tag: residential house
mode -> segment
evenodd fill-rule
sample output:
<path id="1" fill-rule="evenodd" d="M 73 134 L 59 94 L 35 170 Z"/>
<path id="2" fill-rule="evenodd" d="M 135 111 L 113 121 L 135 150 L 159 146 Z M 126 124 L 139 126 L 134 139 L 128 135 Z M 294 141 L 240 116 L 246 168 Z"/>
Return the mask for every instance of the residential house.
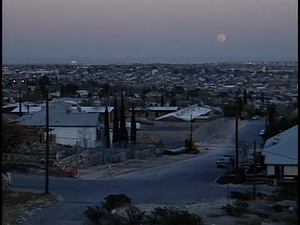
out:
<path id="1" fill-rule="evenodd" d="M 103 146 L 104 136 L 104 125 L 98 113 L 90 113 L 80 112 L 71 108 L 71 107 L 63 105 L 49 105 L 49 122 L 50 134 L 51 138 L 56 140 L 56 143 L 65 145 L 87 147 L 92 147 Z M 36 126 L 36 129 L 40 129 L 41 141 L 45 141 L 46 114 L 46 110 L 44 106 L 39 112 L 33 115 L 26 115 L 21 117 L 17 119 L 21 124 L 25 124 L 31 126 Z"/>
<path id="2" fill-rule="evenodd" d="M 179 108 L 178 106 L 151 106 L 147 107 L 136 107 L 134 108 L 136 117 L 141 117 L 151 119 L 153 119 L 161 116 L 172 112 L 176 112 Z M 132 107 L 130 110 L 130 117 L 132 113 Z"/>
<path id="3" fill-rule="evenodd" d="M 267 167 L 267 176 L 273 178 L 275 182 L 279 180 L 283 181 L 293 179 L 297 179 L 298 175 L 298 125 L 297 125 L 275 136 L 270 138 L 266 141 L 265 146 L 262 152 L 265 158 L 264 162 Z"/>
<path id="4" fill-rule="evenodd" d="M 213 112 L 213 110 L 209 108 L 203 107 L 198 107 L 198 105 L 196 104 L 178 111 L 170 113 L 167 114 L 155 119 L 155 120 L 160 121 L 191 121 L 191 119 L 195 121 L 196 120 L 205 120 L 210 119 L 211 115 Z"/>

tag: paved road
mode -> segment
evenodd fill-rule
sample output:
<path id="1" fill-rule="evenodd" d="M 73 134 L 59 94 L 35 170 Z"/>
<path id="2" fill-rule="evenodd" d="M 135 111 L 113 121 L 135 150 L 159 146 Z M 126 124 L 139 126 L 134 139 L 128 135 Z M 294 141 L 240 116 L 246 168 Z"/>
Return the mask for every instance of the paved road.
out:
<path id="1" fill-rule="evenodd" d="M 80 180 L 61 178 L 50 178 L 50 190 L 64 198 L 65 203 L 60 203 L 55 210 L 60 209 L 56 217 L 57 221 L 61 219 L 67 224 L 67 217 L 70 212 L 73 216 L 70 220 L 78 221 L 77 214 L 73 215 L 75 211 L 81 215 L 86 205 L 96 204 L 102 201 L 105 196 L 115 193 L 116 194 L 123 193 L 131 197 L 134 203 L 180 204 L 185 204 L 205 198 L 226 198 L 227 194 L 227 188 L 213 183 L 222 172 L 223 170 L 216 167 L 215 162 L 218 157 L 224 154 L 230 154 L 234 153 L 234 148 L 224 148 L 224 146 L 234 146 L 234 136 L 205 154 L 200 156 L 171 164 L 153 168 L 146 169 L 103 180 Z M 39 190 L 44 190 L 44 180 L 38 176 L 31 176 L 27 175 L 13 174 L 12 179 L 12 187 Z M 240 129 L 240 139 L 246 141 L 253 142 L 253 139 L 259 138 L 258 131 L 264 127 L 264 119 L 253 121 L 244 121 Z M 51 215 L 51 211 L 44 210 L 36 218 L 35 222 L 31 221 L 33 224 L 39 220 L 43 220 L 43 224 L 47 224 L 41 215 L 47 214 Z M 251 190 L 252 187 L 231 185 L 230 189 L 233 190 L 242 188 Z M 263 191 L 266 187 L 260 187 L 257 191 Z M 72 207 L 69 205 L 70 203 L 74 203 Z"/>

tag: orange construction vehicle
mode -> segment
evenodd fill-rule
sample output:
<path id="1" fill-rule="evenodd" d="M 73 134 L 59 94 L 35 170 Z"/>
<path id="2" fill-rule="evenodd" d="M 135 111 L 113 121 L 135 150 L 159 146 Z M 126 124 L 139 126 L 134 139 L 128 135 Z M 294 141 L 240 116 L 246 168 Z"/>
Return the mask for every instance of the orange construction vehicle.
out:
<path id="1" fill-rule="evenodd" d="M 187 139 L 185 139 L 185 149 L 187 153 L 197 154 L 199 153 L 198 146 L 194 143 L 192 139 L 192 135 L 189 135 Z"/>

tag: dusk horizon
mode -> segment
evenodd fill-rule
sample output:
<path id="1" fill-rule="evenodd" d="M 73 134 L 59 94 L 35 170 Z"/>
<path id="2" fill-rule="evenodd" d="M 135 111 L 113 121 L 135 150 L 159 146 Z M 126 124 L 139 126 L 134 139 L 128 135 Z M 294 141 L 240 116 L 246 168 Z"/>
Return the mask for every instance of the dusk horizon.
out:
<path id="1" fill-rule="evenodd" d="M 162 2 L 156 0 L 145 2 L 134 0 L 124 2 L 117 0 L 108 1 L 104 0 L 98 1 L 89 0 L 84 2 L 67 0 L 63 1 L 45 1 L 27 0 L 26 2 L 18 0 L 11 1 L 5 0 L 3 4 L 3 63 L 8 64 L 68 63 L 74 60 L 83 63 L 142 63 L 178 62 L 259 61 L 298 61 L 298 28 L 297 1 L 293 0 L 283 1 L 276 0 L 248 1 L 229 0 L 223 1 L 219 0 L 203 1 L 188 0 L 184 2 L 167 0 Z"/>

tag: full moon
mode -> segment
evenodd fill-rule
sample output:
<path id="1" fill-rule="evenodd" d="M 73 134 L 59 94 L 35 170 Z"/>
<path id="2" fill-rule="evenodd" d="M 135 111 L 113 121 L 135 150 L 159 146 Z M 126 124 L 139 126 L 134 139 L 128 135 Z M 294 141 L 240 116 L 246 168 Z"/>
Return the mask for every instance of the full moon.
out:
<path id="1" fill-rule="evenodd" d="M 217 36 L 217 40 L 222 43 L 225 42 L 226 38 L 225 34 L 220 34 Z"/>

